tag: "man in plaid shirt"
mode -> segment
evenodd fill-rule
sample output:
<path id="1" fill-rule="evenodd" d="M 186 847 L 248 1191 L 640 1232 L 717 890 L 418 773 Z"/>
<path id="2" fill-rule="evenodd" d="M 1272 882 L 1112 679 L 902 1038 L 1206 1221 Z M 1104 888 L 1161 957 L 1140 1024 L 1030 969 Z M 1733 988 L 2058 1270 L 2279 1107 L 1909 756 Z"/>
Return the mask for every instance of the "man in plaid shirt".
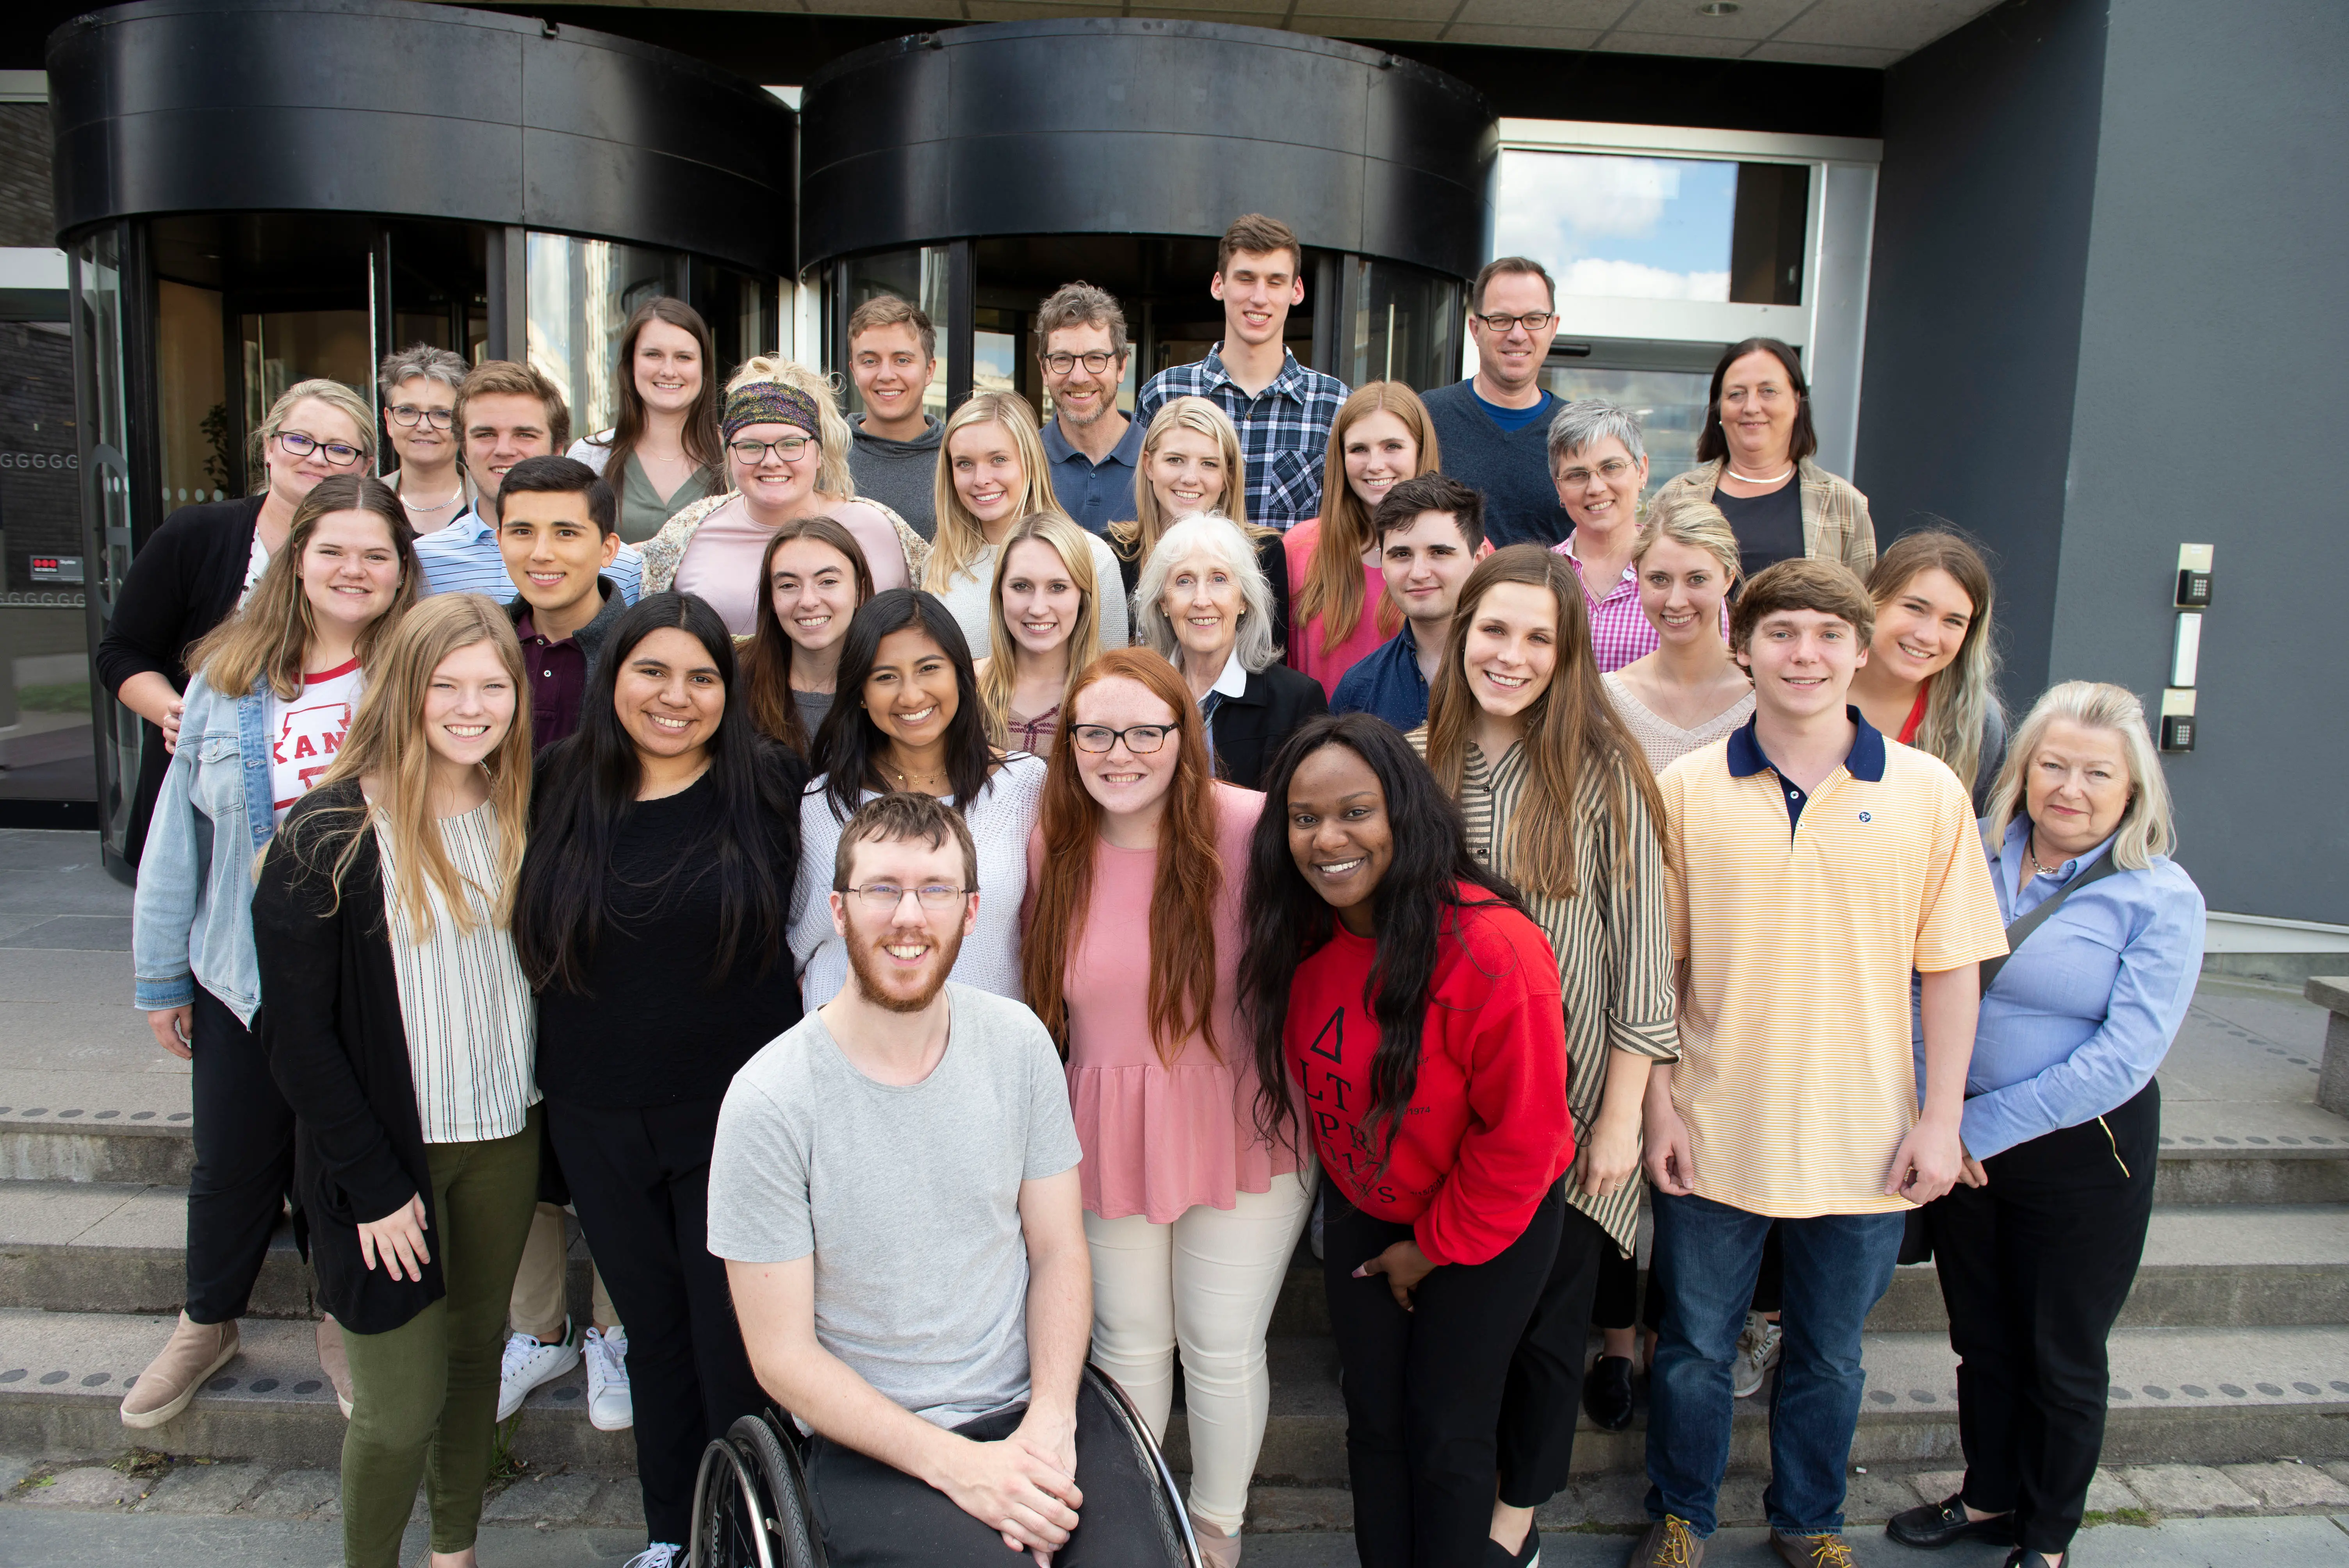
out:
<path id="1" fill-rule="evenodd" d="M 1300 366 L 1282 338 L 1288 310 L 1302 302 L 1301 246 L 1288 225 L 1259 213 L 1237 218 L 1224 234 L 1210 293 L 1224 304 L 1226 334 L 1200 362 L 1166 368 L 1152 377 L 1138 397 L 1135 421 L 1146 430 L 1159 409 L 1176 397 L 1197 395 L 1219 404 L 1237 427 L 1247 466 L 1247 521 L 1284 531 L 1319 513 L 1322 479 L 1331 426 L 1349 392 L 1341 380 Z"/>

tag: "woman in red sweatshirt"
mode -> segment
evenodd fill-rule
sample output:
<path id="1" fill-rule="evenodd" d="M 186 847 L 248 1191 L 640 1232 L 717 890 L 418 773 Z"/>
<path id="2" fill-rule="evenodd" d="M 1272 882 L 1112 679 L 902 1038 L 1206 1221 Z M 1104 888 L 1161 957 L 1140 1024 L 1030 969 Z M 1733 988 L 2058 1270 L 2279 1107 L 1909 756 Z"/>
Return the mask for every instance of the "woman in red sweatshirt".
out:
<path id="1" fill-rule="evenodd" d="M 1508 1409 L 1512 1355 L 1549 1272 L 1563 1222 L 1562 1178 L 1573 1160 L 1560 985 L 1547 942 L 1506 886 L 1469 856 L 1459 811 L 1402 737 L 1381 719 L 1357 713 L 1309 720 L 1288 742 L 1267 780 L 1268 805 L 1251 841 L 1241 998 L 1252 1028 L 1259 1074 L 1258 1119 L 1271 1136 L 1295 1137 L 1299 1113 L 1276 1086 L 1296 1084 L 1304 1126 L 1330 1178 L 1325 1222 L 1325 1288 L 1342 1366 L 1358 1556 L 1366 1568 L 1476 1568 L 1485 1562 L 1494 1501 L 1518 1460 Z"/>

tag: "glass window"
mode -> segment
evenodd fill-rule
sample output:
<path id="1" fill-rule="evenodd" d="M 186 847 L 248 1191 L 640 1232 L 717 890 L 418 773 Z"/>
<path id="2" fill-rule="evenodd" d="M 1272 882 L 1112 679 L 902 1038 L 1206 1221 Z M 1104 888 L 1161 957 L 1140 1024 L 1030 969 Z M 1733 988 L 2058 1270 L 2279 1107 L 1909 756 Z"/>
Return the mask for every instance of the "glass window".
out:
<path id="1" fill-rule="evenodd" d="M 1356 386 L 1373 380 L 1399 379 L 1414 387 L 1428 388 L 1460 379 L 1464 293 L 1458 282 L 1400 263 L 1353 258 L 1349 263 L 1356 271 L 1355 302 L 1344 379 Z"/>
<path id="2" fill-rule="evenodd" d="M 1651 494 L 1667 480 L 1697 465 L 1694 448 L 1702 426 L 1710 382 L 1709 372 L 1659 369 L 1626 369 L 1592 366 L 1553 359 L 1545 367 L 1540 379 L 1545 387 L 1567 401 L 1599 399 L 1624 407 L 1640 420 L 1650 463 L 1648 493 Z"/>
<path id="3" fill-rule="evenodd" d="M 305 379 L 326 377 L 344 383 L 372 401 L 374 367 L 369 312 L 361 309 L 267 312 L 241 316 L 246 432 L 261 429 L 268 410 L 288 387 Z"/>
<path id="4" fill-rule="evenodd" d="M 56 320 L 0 320 L 0 539 L 5 539 L 5 592 L 0 592 L 0 798 L 88 800 L 96 796 L 84 582 L 86 572 L 77 494 L 79 465 L 73 395 L 72 351 L 63 291 L 43 290 L 37 310 L 12 304 L 9 315 L 47 314 Z"/>
<path id="5" fill-rule="evenodd" d="M 663 294 L 684 297 L 685 268 L 682 253 L 533 231 L 526 241 L 527 361 L 554 383 L 568 403 L 574 438 L 611 429 L 617 416 L 615 368 L 619 338 L 630 315 L 647 300 Z"/>
<path id="6" fill-rule="evenodd" d="M 924 398 L 925 412 L 941 419 L 945 417 L 950 341 L 948 309 L 948 247 L 929 246 L 853 258 L 843 264 L 845 295 L 834 320 L 843 325 L 861 303 L 882 294 L 893 294 L 916 304 L 930 319 L 936 333 L 936 366 Z M 845 405 L 852 420 L 864 411 L 850 369 L 850 345 L 835 343 L 831 359 L 843 384 Z M 979 374 L 988 374 L 982 351 Z M 1009 377 L 1009 359 L 1000 361 Z"/>
<path id="7" fill-rule="evenodd" d="M 80 240 L 69 253 L 72 268 L 69 301 L 78 427 L 75 433 L 79 464 L 83 593 L 94 600 L 95 615 L 84 611 L 81 621 L 85 639 L 109 617 L 133 552 L 124 374 L 124 315 L 119 229 L 111 226 Z M 141 751 L 140 722 L 129 708 L 108 704 L 105 746 L 97 757 L 94 782 L 104 842 L 119 856 L 122 851 Z"/>
<path id="8" fill-rule="evenodd" d="M 161 441 L 161 495 L 164 515 L 182 505 L 225 499 L 236 482 L 231 448 L 233 440 L 225 383 L 222 302 L 221 292 L 160 278 L 157 282 L 158 327 L 157 414 Z"/>
<path id="9" fill-rule="evenodd" d="M 1806 165 L 1509 150 L 1503 153 L 1495 253 L 1532 255 L 1550 269 L 1564 295 L 1764 304 L 1800 304 L 1810 168 Z"/>

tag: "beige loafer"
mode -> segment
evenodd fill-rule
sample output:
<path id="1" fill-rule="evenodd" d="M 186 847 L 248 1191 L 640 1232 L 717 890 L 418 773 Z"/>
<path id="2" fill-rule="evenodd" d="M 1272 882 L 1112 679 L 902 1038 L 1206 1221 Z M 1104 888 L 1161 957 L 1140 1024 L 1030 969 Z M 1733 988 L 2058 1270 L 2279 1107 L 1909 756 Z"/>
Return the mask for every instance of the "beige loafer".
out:
<path id="1" fill-rule="evenodd" d="M 123 1426 L 139 1431 L 163 1425 L 181 1412 L 206 1381 L 236 1356 L 240 1347 L 240 1330 L 234 1319 L 216 1325 L 196 1325 L 182 1312 L 173 1334 L 160 1352 L 135 1379 L 119 1409 Z"/>
<path id="2" fill-rule="evenodd" d="M 1239 1533 L 1225 1534 L 1217 1527 L 1204 1521 L 1195 1513 L 1191 1513 L 1190 1522 L 1206 1568 L 1237 1568 L 1241 1559 L 1241 1537 Z"/>

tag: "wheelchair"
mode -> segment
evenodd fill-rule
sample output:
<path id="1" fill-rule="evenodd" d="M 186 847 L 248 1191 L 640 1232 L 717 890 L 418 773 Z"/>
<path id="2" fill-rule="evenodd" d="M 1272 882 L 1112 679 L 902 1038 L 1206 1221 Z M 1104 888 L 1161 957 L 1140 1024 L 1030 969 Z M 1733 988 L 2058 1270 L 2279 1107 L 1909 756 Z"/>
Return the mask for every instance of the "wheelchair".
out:
<path id="1" fill-rule="evenodd" d="M 796 1426 L 772 1410 L 738 1419 L 726 1437 L 709 1443 L 696 1478 L 688 1568 L 827 1568 L 827 1554 L 814 1522 Z M 1107 1419 L 1102 1423 L 1123 1446 L 1109 1460 L 1143 1476 L 1151 1504 L 1151 1540 L 1136 1542 L 1122 1562 L 1133 1568 L 1205 1568 L 1180 1489 L 1143 1421 L 1112 1377 L 1088 1364 L 1080 1389 L 1081 1423 L 1086 1404 Z"/>

